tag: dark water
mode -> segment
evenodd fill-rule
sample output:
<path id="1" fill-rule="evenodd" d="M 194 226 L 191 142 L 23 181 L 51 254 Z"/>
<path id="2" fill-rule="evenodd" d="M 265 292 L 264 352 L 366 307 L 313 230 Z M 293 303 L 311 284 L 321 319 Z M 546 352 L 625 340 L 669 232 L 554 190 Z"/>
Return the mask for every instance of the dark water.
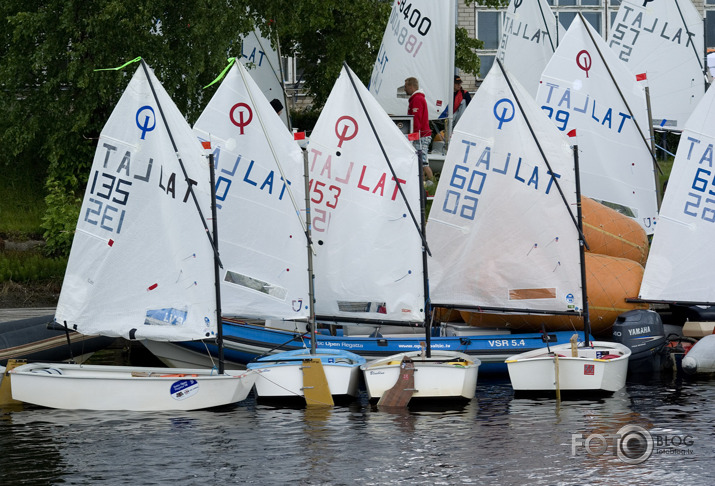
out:
<path id="1" fill-rule="evenodd" d="M 256 403 L 252 396 L 239 405 L 212 411 L 151 414 L 147 413 L 60 411 L 37 408 L 0 409 L 0 485 L 61 485 L 245 484 L 408 484 L 455 485 L 659 484 L 715 485 L 715 380 L 682 380 L 675 374 L 644 381 L 633 382 L 606 400 L 563 401 L 514 398 L 508 380 L 480 379 L 476 398 L 465 407 L 454 409 L 423 408 L 392 412 L 379 411 L 363 397 L 348 405 L 325 410 L 275 407 Z M 616 455 L 615 441 L 608 437 L 630 423 L 648 429 L 652 440 L 676 440 L 680 454 L 655 452 L 641 464 L 627 464 Z M 584 440 L 594 434 L 605 437 L 605 452 L 599 449 L 597 440 L 588 443 L 592 454 L 579 444 L 572 454 L 572 434 Z"/>

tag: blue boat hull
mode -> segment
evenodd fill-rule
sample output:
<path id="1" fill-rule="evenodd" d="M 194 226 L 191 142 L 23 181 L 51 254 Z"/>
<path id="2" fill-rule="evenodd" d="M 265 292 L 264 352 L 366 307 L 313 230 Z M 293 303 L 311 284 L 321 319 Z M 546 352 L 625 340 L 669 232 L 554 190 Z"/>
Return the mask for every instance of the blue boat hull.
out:
<path id="1" fill-rule="evenodd" d="M 6 365 L 9 359 L 24 359 L 30 361 L 63 361 L 83 355 L 87 355 L 110 346 L 116 340 L 112 338 L 100 336 L 85 336 L 73 331 L 69 331 L 71 349 L 67 341 L 67 335 L 63 327 L 58 324 L 54 323 L 54 315 L 47 315 L 0 323 L 0 365 Z"/>
<path id="2" fill-rule="evenodd" d="M 504 361 L 508 356 L 547 346 L 540 333 L 523 333 L 517 334 L 480 335 L 440 337 L 431 337 L 431 348 L 437 350 L 445 350 L 462 352 L 479 359 L 482 363 L 479 373 L 508 373 Z M 285 351 L 310 348 L 310 335 L 295 332 L 268 328 L 258 325 L 226 321 L 223 326 L 224 352 L 225 361 L 245 365 L 263 355 Z M 419 350 L 426 339 L 422 334 L 392 337 L 334 336 L 318 333 L 316 345 L 318 349 L 339 349 L 353 352 L 369 360 L 381 358 L 401 352 Z M 217 356 L 216 345 L 202 342 L 183 342 L 175 344 L 199 353 L 205 353 L 207 345 L 212 355 Z M 583 332 L 569 331 L 549 332 L 551 338 L 550 345 L 567 343 L 575 333 L 583 341 Z"/>

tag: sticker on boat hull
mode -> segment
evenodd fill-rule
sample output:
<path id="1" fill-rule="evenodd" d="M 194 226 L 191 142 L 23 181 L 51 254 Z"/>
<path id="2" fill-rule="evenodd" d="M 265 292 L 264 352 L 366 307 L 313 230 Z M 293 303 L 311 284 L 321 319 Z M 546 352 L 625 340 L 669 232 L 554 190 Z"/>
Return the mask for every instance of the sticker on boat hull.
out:
<path id="1" fill-rule="evenodd" d="M 172 383 L 170 390 L 171 397 L 177 400 L 183 400 L 198 393 L 199 389 L 199 385 L 198 381 L 194 380 L 180 380 Z"/>

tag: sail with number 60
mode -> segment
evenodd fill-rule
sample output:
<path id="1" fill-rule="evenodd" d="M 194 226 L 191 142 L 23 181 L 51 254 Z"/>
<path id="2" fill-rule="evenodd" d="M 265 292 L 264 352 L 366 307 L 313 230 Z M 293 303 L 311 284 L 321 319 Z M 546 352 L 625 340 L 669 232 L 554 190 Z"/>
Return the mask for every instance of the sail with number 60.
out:
<path id="1" fill-rule="evenodd" d="M 429 260 L 431 302 L 436 305 L 509 311 L 530 310 L 559 313 L 583 310 L 580 271 L 579 236 L 576 225 L 576 196 L 573 152 L 567 141 L 513 76 L 505 77 L 497 60 L 465 112 L 452 138 L 427 224 L 427 239 L 433 256 Z"/>

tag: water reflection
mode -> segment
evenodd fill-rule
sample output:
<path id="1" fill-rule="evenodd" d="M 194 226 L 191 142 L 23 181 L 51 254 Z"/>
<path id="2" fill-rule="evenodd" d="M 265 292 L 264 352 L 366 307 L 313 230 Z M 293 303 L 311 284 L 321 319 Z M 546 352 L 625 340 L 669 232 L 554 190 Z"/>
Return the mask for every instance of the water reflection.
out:
<path id="1" fill-rule="evenodd" d="M 293 483 L 310 484 L 585 484 L 607 482 L 709 485 L 715 468 L 712 464 L 715 382 L 665 376 L 662 380 L 629 382 L 626 388 L 605 399 L 568 401 L 515 399 L 508 380 L 481 380 L 475 399 L 461 407 L 421 406 L 385 411 L 370 404 L 365 395 L 346 405 L 332 408 L 278 407 L 256 403 L 253 397 L 241 404 L 210 411 L 183 413 L 144 413 L 61 411 L 27 407 L 0 410 L 0 472 L 4 484 L 22 485 L 41 484 L 197 484 L 201 482 L 273 484 Z M 582 445 L 574 446 L 573 435 L 583 439 L 593 434 L 606 436 L 631 423 L 666 434 L 692 434 L 694 454 L 685 458 L 655 454 L 641 465 L 624 464 L 611 449 L 601 454 L 588 454 Z"/>

